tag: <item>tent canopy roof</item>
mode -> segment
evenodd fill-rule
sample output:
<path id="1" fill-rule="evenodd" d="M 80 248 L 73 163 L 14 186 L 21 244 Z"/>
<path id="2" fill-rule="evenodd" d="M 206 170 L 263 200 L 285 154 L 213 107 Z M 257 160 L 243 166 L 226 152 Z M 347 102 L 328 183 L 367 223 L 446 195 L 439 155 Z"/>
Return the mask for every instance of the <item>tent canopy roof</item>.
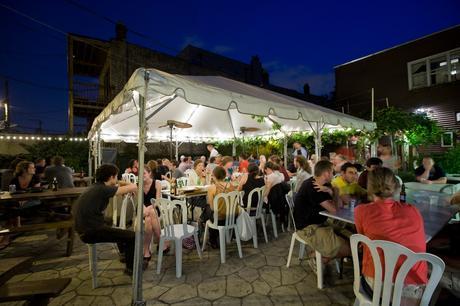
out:
<path id="1" fill-rule="evenodd" d="M 333 110 L 254 86 L 218 76 L 194 76 L 172 75 L 159 70 L 141 68 L 136 70 L 122 90 L 94 121 L 88 136 L 91 140 L 99 129 L 101 139 L 108 142 L 120 141 L 137 142 L 139 129 L 139 95 L 144 95 L 145 87 L 144 75 L 148 74 L 147 96 L 145 117 L 147 118 L 147 142 L 170 140 L 170 127 L 159 127 L 166 124 L 166 120 L 174 120 L 191 124 L 191 129 L 174 129 L 173 138 L 179 141 L 202 141 L 227 140 L 244 136 L 268 136 L 274 134 L 273 123 L 281 125 L 281 133 L 287 133 L 312 130 L 312 123 L 318 122 L 329 128 L 350 128 L 370 130 L 375 129 L 375 123 L 337 112 Z M 253 127 L 259 130 L 251 132 L 241 132 L 241 127 Z"/>

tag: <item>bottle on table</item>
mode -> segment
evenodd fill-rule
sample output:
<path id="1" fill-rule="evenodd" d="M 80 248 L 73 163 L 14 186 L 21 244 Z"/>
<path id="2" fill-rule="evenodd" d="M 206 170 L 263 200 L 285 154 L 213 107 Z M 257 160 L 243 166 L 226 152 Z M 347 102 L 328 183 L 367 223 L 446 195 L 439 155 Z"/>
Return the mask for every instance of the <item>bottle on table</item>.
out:
<path id="1" fill-rule="evenodd" d="M 400 201 L 401 203 L 405 203 L 406 201 L 406 194 L 404 182 L 401 187 L 400 197 Z"/>
<path id="2" fill-rule="evenodd" d="M 176 186 L 175 182 L 172 182 L 170 188 L 170 194 L 172 195 L 176 195 Z"/>
<path id="3" fill-rule="evenodd" d="M 52 190 L 55 191 L 59 190 L 58 189 L 58 182 L 56 177 L 54 177 L 51 185 L 52 186 Z"/>

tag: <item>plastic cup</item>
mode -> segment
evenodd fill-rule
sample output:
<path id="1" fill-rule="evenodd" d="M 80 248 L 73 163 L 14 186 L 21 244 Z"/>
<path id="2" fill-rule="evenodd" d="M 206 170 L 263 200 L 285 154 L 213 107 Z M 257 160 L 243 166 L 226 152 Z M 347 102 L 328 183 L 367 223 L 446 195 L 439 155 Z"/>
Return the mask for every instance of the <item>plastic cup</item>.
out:
<path id="1" fill-rule="evenodd" d="M 439 196 L 434 195 L 430 195 L 429 197 L 429 201 L 430 205 L 436 205 L 438 204 Z"/>

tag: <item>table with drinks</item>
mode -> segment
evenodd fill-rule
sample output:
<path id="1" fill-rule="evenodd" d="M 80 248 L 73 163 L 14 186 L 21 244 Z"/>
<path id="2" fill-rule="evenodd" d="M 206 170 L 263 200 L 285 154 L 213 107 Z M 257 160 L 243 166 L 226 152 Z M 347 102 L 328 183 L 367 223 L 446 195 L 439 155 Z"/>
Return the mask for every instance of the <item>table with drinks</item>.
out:
<path id="1" fill-rule="evenodd" d="M 412 199 L 408 197 L 408 202 L 413 204 L 421 213 L 424 223 L 426 242 L 429 242 L 449 221 L 459 210 L 459 206 L 453 205 L 445 205 L 445 199 L 438 196 L 436 203 L 433 202 L 433 198 L 421 198 L 417 201 L 412 201 Z M 336 213 L 325 211 L 320 212 L 321 215 L 334 219 L 353 224 L 355 224 L 354 217 L 354 206 L 350 205 L 346 207 L 338 208 Z M 362 206 L 367 204 L 358 204 Z"/>

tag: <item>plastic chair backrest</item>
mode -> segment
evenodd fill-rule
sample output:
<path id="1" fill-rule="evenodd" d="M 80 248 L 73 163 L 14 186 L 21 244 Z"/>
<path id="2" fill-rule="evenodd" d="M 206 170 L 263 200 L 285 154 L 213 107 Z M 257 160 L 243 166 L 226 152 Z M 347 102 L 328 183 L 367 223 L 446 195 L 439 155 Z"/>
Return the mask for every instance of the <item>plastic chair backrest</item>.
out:
<path id="1" fill-rule="evenodd" d="M 170 189 L 171 183 L 170 185 L 169 181 L 165 180 L 161 180 L 161 184 L 162 190 L 170 190 Z"/>
<path id="2" fill-rule="evenodd" d="M 182 188 L 183 187 L 188 186 L 189 179 L 187 178 L 189 177 L 179 177 L 181 178 L 177 178 L 176 181 L 178 188 Z"/>
<path id="3" fill-rule="evenodd" d="M 401 185 L 402 187 L 403 182 L 401 178 L 399 176 L 395 175 L 395 177 L 399 183 L 399 188 L 396 189 L 393 195 L 393 199 L 396 201 L 399 201 L 400 199 Z"/>
<path id="4" fill-rule="evenodd" d="M 358 244 L 362 243 L 366 245 L 370 251 L 373 260 L 375 273 L 374 278 L 372 305 L 388 305 L 399 306 L 401 302 L 401 296 L 405 278 L 411 269 L 417 262 L 424 261 L 432 265 L 431 274 L 421 299 L 420 305 L 428 305 L 432 295 L 438 284 L 442 276 L 445 266 L 444 262 L 437 256 L 427 253 L 416 253 L 409 249 L 399 244 L 393 242 L 381 240 L 372 240 L 365 236 L 360 234 L 353 234 L 350 239 L 353 260 L 354 272 L 354 283 L 353 287 L 356 297 L 360 300 L 368 300 L 367 296 L 360 292 L 361 281 L 360 278 L 360 265 L 358 255 Z M 393 284 L 393 276 L 396 265 L 401 255 L 406 258 L 400 267 L 396 275 L 395 281 Z M 382 284 L 382 266 L 378 250 L 379 249 L 383 251 L 383 259 L 385 270 Z"/>
<path id="5" fill-rule="evenodd" d="M 248 196 L 247 205 L 246 209 L 249 215 L 253 207 L 252 200 L 255 193 L 257 194 L 257 202 L 253 204 L 257 205 L 256 206 L 256 212 L 255 216 L 256 218 L 260 217 L 262 213 L 263 199 L 263 192 L 265 187 L 263 186 L 264 187 L 255 188 L 251 190 Z"/>
<path id="6" fill-rule="evenodd" d="M 235 212 L 239 204 L 239 191 L 233 191 L 226 193 L 220 193 L 215 196 L 213 201 L 214 219 L 213 225 L 218 226 L 218 204 L 220 199 L 223 199 L 225 202 L 225 209 L 226 213 L 225 226 L 235 226 L 235 216 L 236 216 Z"/>
<path id="7" fill-rule="evenodd" d="M 162 198 L 156 200 L 157 206 L 159 208 L 164 229 L 165 236 L 171 237 L 175 237 L 174 224 L 177 224 L 174 217 L 174 213 L 178 208 L 182 217 L 181 223 L 183 226 L 183 233 L 186 234 L 188 229 L 187 224 L 187 207 L 185 201 L 179 200 L 171 200 Z"/>
<path id="8" fill-rule="evenodd" d="M 294 230 L 296 230 L 296 228 L 294 216 L 293 214 L 294 210 L 294 202 L 292 194 L 293 191 L 291 190 L 290 192 L 285 195 L 285 197 L 289 207 L 289 214 L 292 221 L 293 222 Z"/>
<path id="9" fill-rule="evenodd" d="M 124 173 L 122 176 L 122 180 L 126 182 L 133 183 L 137 183 L 137 176 L 132 173 Z"/>

